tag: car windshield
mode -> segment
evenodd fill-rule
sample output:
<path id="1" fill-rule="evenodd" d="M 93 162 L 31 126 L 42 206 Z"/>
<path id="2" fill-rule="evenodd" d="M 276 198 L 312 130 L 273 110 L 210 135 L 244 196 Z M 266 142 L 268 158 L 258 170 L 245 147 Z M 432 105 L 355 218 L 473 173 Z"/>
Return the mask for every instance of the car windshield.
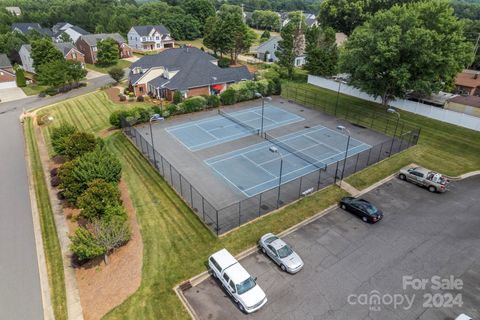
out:
<path id="1" fill-rule="evenodd" d="M 267 244 L 269 244 L 278 239 L 278 237 L 274 236 L 272 236 L 268 238 L 265 240 L 266 245 Z"/>
<path id="2" fill-rule="evenodd" d="M 372 205 L 366 205 L 364 206 L 368 214 L 373 215 L 377 213 L 378 211 L 378 209 Z"/>
<path id="3" fill-rule="evenodd" d="M 284 258 L 292 254 L 293 252 L 291 248 L 287 245 L 284 246 L 278 250 L 278 254 L 280 258 Z"/>
<path id="4" fill-rule="evenodd" d="M 237 293 L 241 295 L 242 294 L 253 288 L 256 284 L 254 279 L 250 277 L 250 278 L 247 279 L 239 284 L 236 285 L 237 291 Z"/>

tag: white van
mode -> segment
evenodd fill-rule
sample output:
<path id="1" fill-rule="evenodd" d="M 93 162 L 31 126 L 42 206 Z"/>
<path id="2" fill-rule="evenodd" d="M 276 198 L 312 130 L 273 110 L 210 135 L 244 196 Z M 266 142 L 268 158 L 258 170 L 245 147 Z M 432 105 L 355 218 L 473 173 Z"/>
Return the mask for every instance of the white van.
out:
<path id="1" fill-rule="evenodd" d="M 256 277 L 255 280 L 225 248 L 209 256 L 208 263 L 214 277 L 219 279 L 226 291 L 232 296 L 233 300 L 237 303 L 239 308 L 242 312 L 251 313 L 259 309 L 266 304 L 267 300 L 265 293 L 256 282 Z"/>

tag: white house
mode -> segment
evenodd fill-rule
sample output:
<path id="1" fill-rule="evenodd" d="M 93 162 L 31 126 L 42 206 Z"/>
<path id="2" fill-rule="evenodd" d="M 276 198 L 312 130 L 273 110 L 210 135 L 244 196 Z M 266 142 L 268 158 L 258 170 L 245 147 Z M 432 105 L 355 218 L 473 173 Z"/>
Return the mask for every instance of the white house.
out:
<path id="1" fill-rule="evenodd" d="M 130 30 L 127 35 L 128 44 L 132 49 L 140 51 L 150 51 L 157 50 L 165 48 L 174 48 L 174 39 L 171 37 L 170 32 L 165 26 L 161 25 L 156 26 L 133 26 Z"/>
<path id="2" fill-rule="evenodd" d="M 60 39 L 62 34 L 65 33 L 69 35 L 72 40 L 73 44 L 77 41 L 80 36 L 82 36 L 90 34 L 90 33 L 79 27 L 65 22 L 61 22 L 59 23 L 58 23 L 52 27 L 53 37 L 56 43 L 57 42 L 61 42 L 62 40 Z"/>
<path id="3" fill-rule="evenodd" d="M 277 62 L 278 60 L 276 53 L 278 49 L 278 45 L 281 38 L 280 36 L 275 36 L 260 44 L 255 50 L 257 59 L 262 60 L 266 62 Z M 303 66 L 305 63 L 305 55 L 300 55 L 294 58 L 294 66 L 299 67 Z"/>

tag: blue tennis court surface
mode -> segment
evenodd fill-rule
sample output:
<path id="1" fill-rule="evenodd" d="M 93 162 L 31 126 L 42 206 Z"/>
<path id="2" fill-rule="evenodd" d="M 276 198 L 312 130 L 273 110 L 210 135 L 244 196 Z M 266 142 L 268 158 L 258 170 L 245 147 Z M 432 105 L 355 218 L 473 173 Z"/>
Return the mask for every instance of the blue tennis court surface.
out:
<path id="1" fill-rule="evenodd" d="M 347 141 L 347 137 L 341 133 L 322 126 L 314 127 L 276 138 L 282 143 L 277 144 L 267 141 L 205 160 L 208 165 L 228 182 L 247 196 L 250 197 L 278 186 L 280 173 L 280 154 L 283 159 L 282 184 L 305 175 L 344 158 Z M 351 137 L 348 153 L 349 157 L 372 147 Z M 293 149 L 302 153 L 297 155 L 286 150 Z M 278 149 L 278 153 L 274 153 L 269 150 L 273 146 Z M 313 164 L 305 160 L 315 159 L 317 162 Z M 281 145 L 287 145 L 284 149 Z"/>
<path id="2" fill-rule="evenodd" d="M 229 119 L 219 115 L 202 120 L 166 128 L 165 130 L 183 144 L 187 148 L 191 151 L 198 151 L 216 145 L 248 136 L 253 134 L 253 132 Z M 266 105 L 264 109 L 264 131 L 289 124 L 304 120 L 302 117 L 271 105 Z M 256 107 L 228 114 L 249 126 L 258 129 L 261 127 L 261 107 Z"/>

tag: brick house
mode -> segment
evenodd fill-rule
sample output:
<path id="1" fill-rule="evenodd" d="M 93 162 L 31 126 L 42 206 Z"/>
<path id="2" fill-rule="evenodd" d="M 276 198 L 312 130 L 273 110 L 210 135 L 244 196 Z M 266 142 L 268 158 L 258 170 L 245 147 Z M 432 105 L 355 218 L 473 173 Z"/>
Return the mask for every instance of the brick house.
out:
<path id="1" fill-rule="evenodd" d="M 171 37 L 170 32 L 165 26 L 161 25 L 156 26 L 133 26 L 130 30 L 127 35 L 128 44 L 132 49 L 140 51 L 150 51 L 159 50 L 165 48 L 174 48 L 174 39 Z"/>
<path id="2" fill-rule="evenodd" d="M 95 64 L 97 61 L 97 44 L 101 41 L 110 38 L 117 42 L 119 51 L 119 58 L 127 58 L 132 56 L 132 50 L 128 45 L 125 40 L 120 34 L 116 33 L 110 34 L 93 34 L 80 36 L 76 42 L 76 46 L 80 52 L 82 52 L 85 56 L 85 63 Z"/>
<path id="3" fill-rule="evenodd" d="M 11 64 L 8 58 L 5 54 L 0 54 L 0 89 L 16 88 L 16 80 L 15 73 Z"/>
<path id="4" fill-rule="evenodd" d="M 463 95 L 476 96 L 480 96 L 480 72 L 473 70 L 465 70 L 456 76 L 455 82 L 456 88 L 456 93 Z"/>
<path id="5" fill-rule="evenodd" d="M 80 62 L 84 67 L 85 62 L 85 58 L 84 54 L 77 49 L 72 43 L 54 43 L 54 45 L 58 50 L 62 52 L 65 59 Z M 31 49 L 32 51 L 31 45 L 27 44 L 23 44 L 19 51 L 20 58 L 22 62 L 22 68 L 26 71 L 31 73 L 35 73 L 33 65 L 33 60 L 31 57 Z"/>
<path id="6" fill-rule="evenodd" d="M 173 95 L 175 91 L 180 91 L 185 98 L 193 96 L 218 94 L 225 90 L 230 84 L 245 80 L 251 80 L 253 77 L 246 66 L 227 68 L 220 68 L 217 64 L 217 59 L 199 49 L 187 47 L 181 48 L 169 49 L 155 55 L 149 55 L 142 58 L 132 64 L 130 68 L 129 79 L 130 90 L 133 90 L 136 96 L 149 95 L 158 98 L 163 98 L 169 100 L 173 100 Z"/>

